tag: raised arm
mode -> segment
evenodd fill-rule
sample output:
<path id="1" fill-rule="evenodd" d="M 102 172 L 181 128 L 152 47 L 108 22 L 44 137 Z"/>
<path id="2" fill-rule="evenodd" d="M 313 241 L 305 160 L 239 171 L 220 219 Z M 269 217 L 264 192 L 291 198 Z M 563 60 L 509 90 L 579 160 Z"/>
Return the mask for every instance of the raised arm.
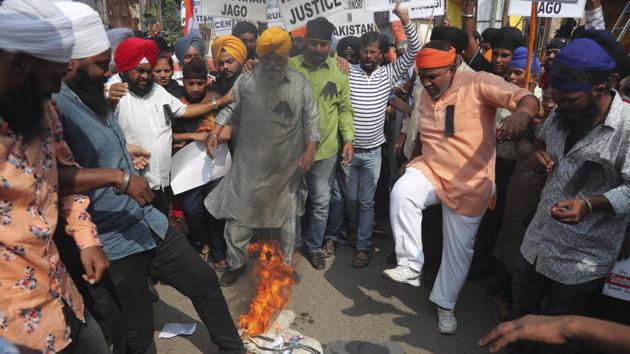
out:
<path id="1" fill-rule="evenodd" d="M 420 49 L 421 45 L 414 25 L 410 19 L 408 9 L 400 6 L 400 2 L 397 2 L 394 12 L 400 19 L 408 39 L 408 48 L 396 61 L 385 66 L 387 71 L 389 80 L 391 85 L 394 86 L 403 75 L 407 72 L 414 62 L 416 54 Z"/>

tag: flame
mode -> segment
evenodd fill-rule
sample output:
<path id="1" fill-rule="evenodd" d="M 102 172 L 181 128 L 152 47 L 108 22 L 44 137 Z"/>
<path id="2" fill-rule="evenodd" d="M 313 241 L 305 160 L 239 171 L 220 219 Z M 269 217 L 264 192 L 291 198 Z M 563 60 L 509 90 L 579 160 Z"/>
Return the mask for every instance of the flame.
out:
<path id="1" fill-rule="evenodd" d="M 290 300 L 291 288 L 295 282 L 293 275 L 293 267 L 284 264 L 282 254 L 278 246 L 277 242 L 261 242 L 252 244 L 248 248 L 249 253 L 260 251 L 259 256 L 259 263 L 255 273 L 260 278 L 256 290 L 256 294 L 250 305 L 248 313 L 240 316 L 239 321 L 240 328 L 244 330 L 244 335 L 251 336 L 255 336 L 264 333 L 271 325 L 275 316 L 284 309 Z"/>

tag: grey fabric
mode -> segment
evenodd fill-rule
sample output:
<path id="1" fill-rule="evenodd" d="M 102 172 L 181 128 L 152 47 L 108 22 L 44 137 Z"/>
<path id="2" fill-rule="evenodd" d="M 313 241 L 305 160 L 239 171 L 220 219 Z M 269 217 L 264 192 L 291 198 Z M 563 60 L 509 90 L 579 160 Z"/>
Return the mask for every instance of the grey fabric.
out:
<path id="1" fill-rule="evenodd" d="M 182 64 L 183 60 L 191 46 L 195 47 L 199 52 L 202 57 L 204 56 L 204 49 L 203 42 L 201 38 L 193 34 L 190 34 L 183 37 L 178 38 L 175 43 L 174 48 L 175 54 L 180 64 Z"/>
<path id="2" fill-rule="evenodd" d="M 405 354 L 405 352 L 401 346 L 396 343 L 391 342 L 375 343 L 360 341 L 336 341 L 325 345 L 324 352 L 326 354 Z"/>
<path id="3" fill-rule="evenodd" d="M 546 150 L 554 162 L 553 171 L 547 178 L 536 213 L 527 230 L 520 250 L 525 259 L 536 267 L 536 271 L 556 282 L 564 284 L 581 284 L 606 276 L 614 265 L 625 234 L 630 212 L 630 132 L 628 120 L 630 113 L 630 107 L 621 100 L 619 93 L 615 92 L 613 101 L 605 121 L 593 129 L 565 154 L 564 149 L 568 133 L 560 128 L 560 123 L 553 113 L 543 124 L 538 137 L 546 143 Z M 558 201 L 595 195 L 602 195 L 607 198 L 614 210 L 614 214 L 600 213 L 589 214 L 578 224 L 567 224 L 561 223 L 551 217 L 550 210 Z"/>
<path id="4" fill-rule="evenodd" d="M 234 84 L 233 91 L 236 108 L 231 120 L 237 132 L 231 169 L 212 193 L 205 199 L 205 204 L 211 214 L 217 218 L 231 220 L 240 226 L 253 229 L 260 228 L 281 228 L 288 215 L 303 215 L 306 192 L 304 174 L 296 163 L 305 150 L 307 142 L 319 142 L 319 115 L 312 95 L 310 83 L 303 75 L 289 68 L 275 86 L 261 68 L 257 68 L 253 73 L 241 75 Z"/>
<path id="5" fill-rule="evenodd" d="M 253 229 L 240 226 L 233 221 L 227 221 L 225 226 L 224 233 L 227 245 L 227 262 L 231 269 L 237 269 L 244 265 L 247 261 L 248 256 L 247 251 L 247 246 L 254 235 L 259 240 L 269 239 L 278 241 L 283 255 L 283 260 L 285 264 L 290 265 L 295 248 L 296 241 L 299 237 L 300 225 L 298 222 L 300 216 L 294 215 L 290 215 L 285 221 L 281 227 L 276 229 Z"/>

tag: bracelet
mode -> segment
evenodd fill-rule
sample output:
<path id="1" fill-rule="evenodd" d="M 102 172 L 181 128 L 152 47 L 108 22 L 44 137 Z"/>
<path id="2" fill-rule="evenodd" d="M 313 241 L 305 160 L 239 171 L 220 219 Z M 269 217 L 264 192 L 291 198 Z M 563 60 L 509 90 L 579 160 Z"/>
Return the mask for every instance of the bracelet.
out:
<path id="1" fill-rule="evenodd" d="M 211 102 L 213 106 L 214 109 L 218 108 L 218 104 L 216 98 L 213 98 Z"/>
<path id="2" fill-rule="evenodd" d="M 589 211 L 589 213 L 593 213 L 593 208 L 592 203 L 585 197 L 579 198 L 582 200 L 587 204 Z"/>
<path id="3" fill-rule="evenodd" d="M 123 179 L 121 186 L 121 188 L 119 191 L 115 186 L 114 189 L 115 193 L 120 195 L 121 194 L 125 194 L 127 191 L 130 184 L 131 176 L 131 175 L 128 170 L 120 169 L 124 174 Z"/>
<path id="4" fill-rule="evenodd" d="M 469 14 L 462 12 L 461 15 L 462 17 L 469 18 L 474 18 L 475 16 L 475 14 Z"/>

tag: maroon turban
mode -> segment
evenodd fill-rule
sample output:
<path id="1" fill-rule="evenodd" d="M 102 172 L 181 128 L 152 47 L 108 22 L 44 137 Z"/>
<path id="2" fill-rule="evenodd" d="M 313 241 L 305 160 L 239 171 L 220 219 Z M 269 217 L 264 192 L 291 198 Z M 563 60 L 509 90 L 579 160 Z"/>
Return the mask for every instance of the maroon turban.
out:
<path id="1" fill-rule="evenodd" d="M 158 54 L 156 42 L 135 37 L 133 38 L 129 38 L 121 42 L 116 49 L 114 56 L 114 62 L 119 72 L 126 72 L 131 70 L 140 64 L 147 62 L 153 67 L 156 63 Z"/>

